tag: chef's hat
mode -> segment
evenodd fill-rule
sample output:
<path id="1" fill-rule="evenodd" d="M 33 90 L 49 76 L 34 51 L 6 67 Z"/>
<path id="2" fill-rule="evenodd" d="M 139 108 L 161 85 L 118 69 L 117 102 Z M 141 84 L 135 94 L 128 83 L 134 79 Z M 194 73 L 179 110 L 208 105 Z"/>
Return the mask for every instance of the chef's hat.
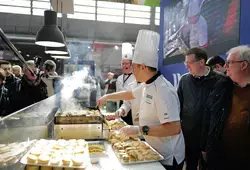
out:
<path id="1" fill-rule="evenodd" d="M 192 0 L 188 2 L 190 3 L 189 4 L 188 7 L 189 5 L 188 12 L 188 17 L 192 17 L 195 16 L 200 13 L 201 9 L 199 0 Z"/>
<path id="2" fill-rule="evenodd" d="M 132 52 L 133 54 L 132 49 L 132 44 L 128 43 L 122 43 L 122 60 L 132 60 Z"/>
<path id="3" fill-rule="evenodd" d="M 135 46 L 135 50 L 133 59 L 133 63 L 138 64 L 143 64 L 150 67 L 157 68 L 158 64 L 158 49 L 160 37 L 160 35 L 156 32 L 148 30 L 140 30 L 138 34 Z"/>

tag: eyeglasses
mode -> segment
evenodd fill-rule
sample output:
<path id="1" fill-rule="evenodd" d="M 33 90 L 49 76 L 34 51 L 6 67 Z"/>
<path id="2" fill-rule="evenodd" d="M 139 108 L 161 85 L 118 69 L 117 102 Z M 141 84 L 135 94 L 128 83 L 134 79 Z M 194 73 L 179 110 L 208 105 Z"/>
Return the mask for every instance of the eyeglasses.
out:
<path id="1" fill-rule="evenodd" d="M 184 63 L 185 65 L 189 64 L 193 64 L 198 61 L 201 61 L 199 60 L 195 60 L 193 61 L 185 61 Z"/>
<path id="2" fill-rule="evenodd" d="M 231 65 L 235 63 L 240 63 L 245 61 L 247 60 L 227 60 L 225 63 L 226 67 L 227 66 Z"/>

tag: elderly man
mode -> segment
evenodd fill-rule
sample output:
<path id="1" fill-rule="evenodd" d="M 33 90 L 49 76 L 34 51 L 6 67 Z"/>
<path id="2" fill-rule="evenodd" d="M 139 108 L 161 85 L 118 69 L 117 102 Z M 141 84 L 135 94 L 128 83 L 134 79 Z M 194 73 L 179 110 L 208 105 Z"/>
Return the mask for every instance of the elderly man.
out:
<path id="1" fill-rule="evenodd" d="M 216 88 L 211 96 L 215 97 L 211 103 L 206 106 L 211 115 L 207 146 L 207 158 L 208 168 L 212 170 L 237 169 L 250 169 L 250 123 L 250 102 L 249 98 L 250 94 L 250 48 L 247 46 L 239 46 L 229 50 L 227 60 L 225 66 L 227 74 L 230 78 L 221 79 L 216 85 Z"/>

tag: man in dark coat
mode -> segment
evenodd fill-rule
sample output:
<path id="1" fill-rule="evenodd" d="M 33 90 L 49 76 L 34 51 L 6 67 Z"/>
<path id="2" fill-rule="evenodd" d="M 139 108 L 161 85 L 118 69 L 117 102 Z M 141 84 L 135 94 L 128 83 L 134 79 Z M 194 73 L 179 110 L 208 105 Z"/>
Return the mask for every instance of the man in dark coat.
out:
<path id="1" fill-rule="evenodd" d="M 205 64 L 207 60 L 207 53 L 203 49 L 195 47 L 189 50 L 185 55 L 185 63 L 187 68 L 189 72 L 181 77 L 178 88 L 178 94 L 180 102 L 181 111 L 180 114 L 183 132 L 185 140 L 186 150 L 186 156 L 187 170 L 197 170 L 198 162 L 201 157 L 201 152 L 204 156 L 206 150 L 207 126 L 208 121 L 206 119 L 205 113 L 206 103 L 209 99 L 208 96 L 212 91 L 216 82 L 220 79 L 221 75 L 216 73 L 208 67 Z"/>

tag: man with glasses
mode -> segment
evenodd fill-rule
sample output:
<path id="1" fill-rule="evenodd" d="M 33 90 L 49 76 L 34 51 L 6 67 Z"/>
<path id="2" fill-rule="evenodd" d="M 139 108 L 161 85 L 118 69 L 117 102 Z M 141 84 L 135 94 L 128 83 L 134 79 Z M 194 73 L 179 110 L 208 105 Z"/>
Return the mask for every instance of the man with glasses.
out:
<path id="1" fill-rule="evenodd" d="M 213 170 L 232 169 L 250 169 L 250 155 L 249 157 L 250 149 L 250 102 L 249 98 L 250 94 L 250 48 L 247 46 L 239 46 L 229 50 L 227 60 L 225 66 L 227 72 L 228 80 L 222 79 L 216 84 L 216 88 L 211 96 L 213 96 L 212 102 L 208 104 L 209 112 L 211 113 L 210 124 L 207 142 L 207 158 L 208 168 Z"/>
<path id="2" fill-rule="evenodd" d="M 195 47 L 187 51 L 185 55 L 185 64 L 189 72 L 181 77 L 178 88 L 178 97 L 179 95 L 181 109 L 180 114 L 182 125 L 182 129 L 184 134 L 186 147 L 186 156 L 187 170 L 197 170 L 198 162 L 202 151 L 205 151 L 206 145 L 207 129 L 207 124 L 209 124 L 207 116 L 205 116 L 206 102 L 209 100 L 208 97 L 210 93 L 213 89 L 215 83 L 219 80 L 220 76 L 212 70 L 205 64 L 207 60 L 207 55 L 206 51 L 201 48 Z M 205 158 L 205 152 L 203 154 Z"/>

